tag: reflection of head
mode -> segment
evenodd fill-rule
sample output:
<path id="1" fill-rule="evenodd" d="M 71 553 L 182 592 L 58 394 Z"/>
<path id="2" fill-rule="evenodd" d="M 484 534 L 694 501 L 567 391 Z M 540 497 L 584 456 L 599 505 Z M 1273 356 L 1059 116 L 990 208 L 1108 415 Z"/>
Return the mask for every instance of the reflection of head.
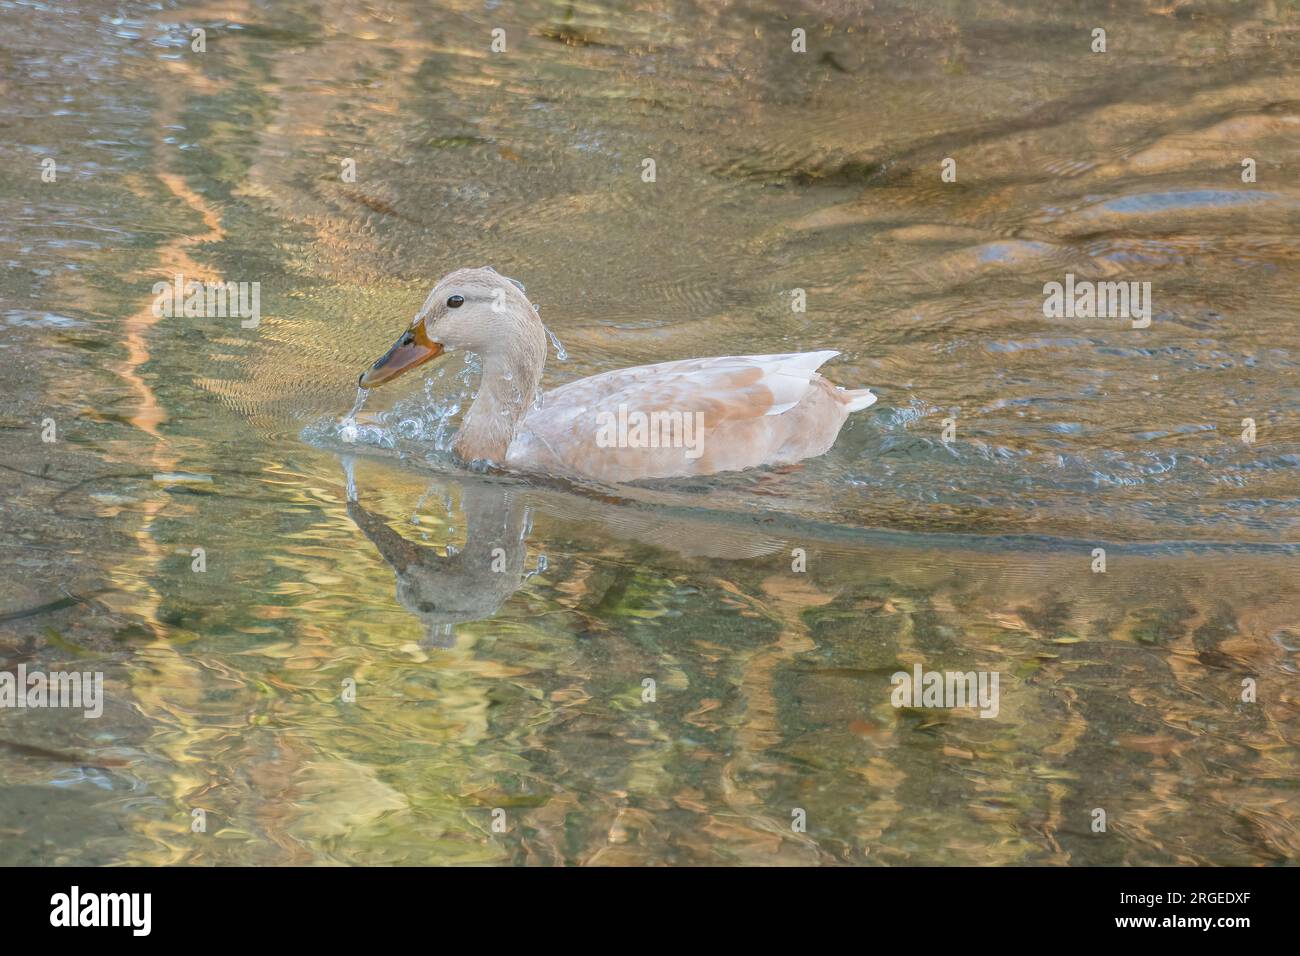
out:
<path id="1" fill-rule="evenodd" d="M 462 487 L 462 504 L 467 524 L 467 539 L 464 549 L 443 554 L 430 547 L 418 545 L 395 532 L 382 518 L 367 510 L 354 500 L 348 500 L 347 512 L 396 573 L 396 595 L 400 603 L 426 626 L 425 646 L 450 646 L 454 641 L 452 625 L 492 617 L 524 581 L 526 519 L 524 506 L 502 489 L 486 485 L 468 483 Z"/>

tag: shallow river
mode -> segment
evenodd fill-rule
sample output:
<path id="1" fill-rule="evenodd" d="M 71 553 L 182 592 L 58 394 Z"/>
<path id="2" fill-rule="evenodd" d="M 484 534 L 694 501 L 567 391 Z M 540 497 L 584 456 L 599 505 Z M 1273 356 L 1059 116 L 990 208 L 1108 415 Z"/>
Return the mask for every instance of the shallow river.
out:
<path id="1" fill-rule="evenodd" d="M 0 708 L 0 863 L 1279 863 L 1300 859 L 1300 68 L 1300 11 L 1287 2 L 1003 3 L 551 2 L 28 3 L 0 0 L 0 440 L 7 489 L 0 518 L 0 669 L 102 671 L 104 713 Z M 849 422 L 830 454 L 797 467 L 613 489 L 465 471 L 448 442 L 478 382 L 476 363 L 454 356 L 368 396 L 355 434 L 342 428 L 360 373 L 406 325 L 439 275 L 482 264 L 522 281 L 554 336 L 547 387 L 611 368 L 702 355 L 840 349 L 823 373 L 881 398 Z M 260 319 L 155 316 L 153 284 L 175 276 L 260 284 Z M 997 710 L 894 705 L 892 674 L 916 669 L 998 675 Z M 1150 319 L 1045 315 L 1047 282 L 1145 287 Z"/>

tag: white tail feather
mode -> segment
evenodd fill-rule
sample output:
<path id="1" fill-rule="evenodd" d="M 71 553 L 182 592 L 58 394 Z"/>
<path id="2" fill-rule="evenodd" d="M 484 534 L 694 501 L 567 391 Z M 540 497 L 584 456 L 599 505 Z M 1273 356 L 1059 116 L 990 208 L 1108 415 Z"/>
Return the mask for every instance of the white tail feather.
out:
<path id="1" fill-rule="evenodd" d="M 779 415 L 798 404 L 806 394 L 817 368 L 839 353 L 833 349 L 816 352 L 752 356 L 743 357 L 745 361 L 759 367 L 762 371 L 762 383 L 773 393 L 774 403 L 767 411 L 766 415 Z"/>
<path id="2" fill-rule="evenodd" d="M 868 389 L 847 391 L 845 396 L 846 400 L 845 403 L 849 412 L 852 413 L 869 407 L 877 401 L 877 396 Z"/>

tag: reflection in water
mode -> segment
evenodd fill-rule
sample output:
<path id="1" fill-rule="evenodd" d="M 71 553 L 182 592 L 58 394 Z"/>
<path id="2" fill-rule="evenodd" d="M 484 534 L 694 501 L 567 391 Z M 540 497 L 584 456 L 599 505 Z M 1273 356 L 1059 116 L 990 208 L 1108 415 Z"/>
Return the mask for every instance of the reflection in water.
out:
<path id="1" fill-rule="evenodd" d="M 349 462 L 347 513 L 396 574 L 398 602 L 420 620 L 426 630 L 425 645 L 447 647 L 454 643 L 453 624 L 490 618 L 524 582 L 528 520 L 526 511 L 505 489 L 473 484 L 462 485 L 462 503 L 466 528 L 466 542 L 463 548 L 448 547 L 444 555 L 431 547 L 418 545 L 397 533 L 383 518 L 364 508 L 353 494 L 355 483 Z"/>

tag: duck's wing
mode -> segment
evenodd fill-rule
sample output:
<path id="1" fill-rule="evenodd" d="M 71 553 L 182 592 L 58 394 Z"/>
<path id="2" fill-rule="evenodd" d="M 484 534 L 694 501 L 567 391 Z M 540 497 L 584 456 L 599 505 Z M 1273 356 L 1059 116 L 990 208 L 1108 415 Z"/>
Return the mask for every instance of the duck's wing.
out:
<path id="1" fill-rule="evenodd" d="M 782 437 L 790 422 L 784 419 L 779 427 L 774 421 L 812 397 L 833 391 L 815 371 L 839 352 L 827 350 L 818 352 L 698 358 L 621 369 L 578 380 L 545 394 L 542 406 L 529 412 L 511 445 L 508 458 L 511 466 L 550 468 L 624 481 L 639 477 L 700 474 L 737 467 L 739 442 L 747 442 L 751 448 L 740 468 L 767 462 L 772 441 Z M 634 430 L 638 416 L 681 429 L 685 440 L 701 442 L 702 448 L 637 446 Z M 836 433 L 853 401 L 845 392 L 832 424 Z M 609 443 L 611 425 L 618 441 Z"/>
<path id="2" fill-rule="evenodd" d="M 547 393 L 544 404 L 577 408 L 598 405 L 603 408 L 625 403 L 644 411 L 661 410 L 704 411 L 707 426 L 726 420 L 780 414 L 797 404 L 807 392 L 816 369 L 839 353 L 833 349 L 817 352 L 697 358 L 619 369 L 573 382 Z"/>

